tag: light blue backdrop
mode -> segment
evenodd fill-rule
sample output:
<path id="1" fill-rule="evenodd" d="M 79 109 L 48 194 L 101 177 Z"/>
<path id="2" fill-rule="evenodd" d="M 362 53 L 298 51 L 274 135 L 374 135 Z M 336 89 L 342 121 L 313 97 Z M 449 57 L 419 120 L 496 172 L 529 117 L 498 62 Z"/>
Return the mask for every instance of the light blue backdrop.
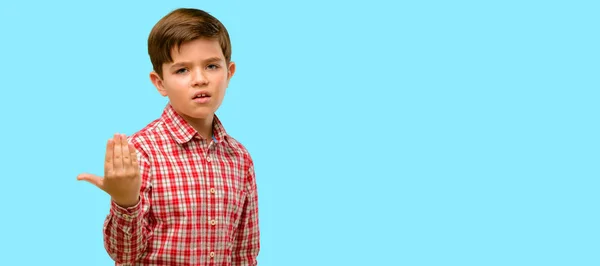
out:
<path id="1" fill-rule="evenodd" d="M 74 180 L 81 171 L 102 174 L 105 142 L 114 132 L 131 134 L 159 116 L 167 100 L 159 96 L 147 78 L 151 67 L 145 46 L 150 28 L 165 14 L 178 7 L 198 7 L 213 13 L 229 28 L 233 43 L 233 57 L 238 67 L 219 114 L 231 134 L 247 146 L 255 160 L 259 188 L 262 243 L 260 266 L 331 265 L 545 265 L 600 265 L 599 174 L 599 4 L 589 1 L 303 1 L 158 1 L 154 3 L 122 1 L 3 1 L 0 5 L 1 104 L 0 265 L 112 265 L 102 243 L 102 224 L 109 207 L 107 194 L 88 184 Z"/>

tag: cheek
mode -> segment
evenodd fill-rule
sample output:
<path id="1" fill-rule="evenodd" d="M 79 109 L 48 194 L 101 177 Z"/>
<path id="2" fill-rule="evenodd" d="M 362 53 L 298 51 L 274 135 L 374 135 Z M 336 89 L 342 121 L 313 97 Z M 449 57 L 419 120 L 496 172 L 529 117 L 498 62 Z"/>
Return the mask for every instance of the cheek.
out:
<path id="1" fill-rule="evenodd" d="M 189 83 L 184 76 L 180 76 L 182 77 L 171 77 L 167 80 L 165 80 L 164 84 L 167 90 L 171 92 L 175 92 L 180 91 L 187 88 Z"/>
<path id="2" fill-rule="evenodd" d="M 177 88 L 181 88 L 187 86 L 188 83 L 189 85 L 189 76 L 183 75 L 179 76 L 174 76 L 170 79 L 170 83 L 172 87 Z"/>
<path id="3" fill-rule="evenodd" d="M 223 94 L 226 88 L 228 83 L 226 78 L 224 78 L 221 76 L 220 76 L 217 78 L 212 80 L 212 83 L 215 89 L 216 93 L 221 94 L 219 95 Z"/>

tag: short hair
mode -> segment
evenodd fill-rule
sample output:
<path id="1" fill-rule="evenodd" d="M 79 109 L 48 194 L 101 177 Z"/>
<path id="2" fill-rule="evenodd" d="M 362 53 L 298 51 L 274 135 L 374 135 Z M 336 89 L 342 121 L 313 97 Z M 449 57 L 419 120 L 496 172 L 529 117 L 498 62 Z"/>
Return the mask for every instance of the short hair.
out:
<path id="1" fill-rule="evenodd" d="M 217 19 L 205 11 L 197 9 L 187 8 L 180 8 L 169 13 L 156 23 L 149 34 L 148 41 L 148 53 L 155 72 L 162 78 L 162 64 L 173 62 L 171 53 L 174 48 L 179 49 L 182 43 L 202 38 L 211 39 L 216 39 L 219 43 L 227 64 L 231 62 L 231 44 L 228 32 L 224 25 Z"/>

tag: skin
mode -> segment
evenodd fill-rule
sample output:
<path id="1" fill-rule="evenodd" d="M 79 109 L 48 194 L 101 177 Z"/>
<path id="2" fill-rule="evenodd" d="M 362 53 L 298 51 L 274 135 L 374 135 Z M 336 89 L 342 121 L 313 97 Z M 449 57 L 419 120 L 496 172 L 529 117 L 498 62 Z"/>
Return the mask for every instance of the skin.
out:
<path id="1" fill-rule="evenodd" d="M 212 126 L 214 114 L 221 104 L 230 80 L 236 70 L 233 62 L 227 63 L 217 40 L 207 39 L 198 39 L 182 44 L 178 49 L 174 48 L 171 53 L 173 62 L 164 63 L 162 67 L 162 77 L 152 70 L 150 74 L 150 79 L 162 97 L 168 97 L 171 105 L 177 113 L 195 129 L 201 137 L 209 140 L 212 136 Z M 141 177 L 135 148 L 127 142 L 127 136 L 117 133 L 107 141 L 104 171 L 104 177 L 83 173 L 77 176 L 78 180 L 89 182 L 109 194 L 114 202 L 123 207 L 135 206 L 140 200 Z M 208 103 L 201 103 L 193 100 L 194 96 L 201 91 L 209 95 Z"/>
<path id="2" fill-rule="evenodd" d="M 214 114 L 222 102 L 229 82 L 235 71 L 235 65 L 232 61 L 227 65 L 218 41 L 203 39 L 198 39 L 181 45 L 179 49 L 173 49 L 172 54 L 173 62 L 163 64 L 162 78 L 155 72 L 151 72 L 150 78 L 160 94 L 167 97 L 175 110 L 204 138 L 209 139 L 212 135 L 212 125 Z M 196 103 L 192 99 L 198 91 L 205 91 L 211 95 L 208 103 L 202 104 Z"/>
<path id="3" fill-rule="evenodd" d="M 139 193 L 141 186 L 141 181 L 139 167 L 137 160 L 136 151 L 132 144 L 128 144 L 125 135 L 116 133 L 113 138 L 107 140 L 104 169 L 104 178 L 92 174 L 84 173 L 77 176 L 77 179 L 89 182 L 101 189 L 110 195 L 112 200 L 117 204 L 124 207 L 130 207 L 136 205 L 139 200 Z"/>

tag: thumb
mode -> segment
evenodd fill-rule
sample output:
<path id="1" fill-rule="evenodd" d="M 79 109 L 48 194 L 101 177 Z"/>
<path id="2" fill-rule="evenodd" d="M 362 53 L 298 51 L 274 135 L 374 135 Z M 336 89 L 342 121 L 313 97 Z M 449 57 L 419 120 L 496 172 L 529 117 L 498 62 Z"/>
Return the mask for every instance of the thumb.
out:
<path id="1" fill-rule="evenodd" d="M 103 178 L 95 175 L 86 173 L 82 173 L 77 176 L 77 180 L 82 181 L 86 181 L 96 186 L 101 189 L 103 189 L 102 186 L 103 182 Z"/>

